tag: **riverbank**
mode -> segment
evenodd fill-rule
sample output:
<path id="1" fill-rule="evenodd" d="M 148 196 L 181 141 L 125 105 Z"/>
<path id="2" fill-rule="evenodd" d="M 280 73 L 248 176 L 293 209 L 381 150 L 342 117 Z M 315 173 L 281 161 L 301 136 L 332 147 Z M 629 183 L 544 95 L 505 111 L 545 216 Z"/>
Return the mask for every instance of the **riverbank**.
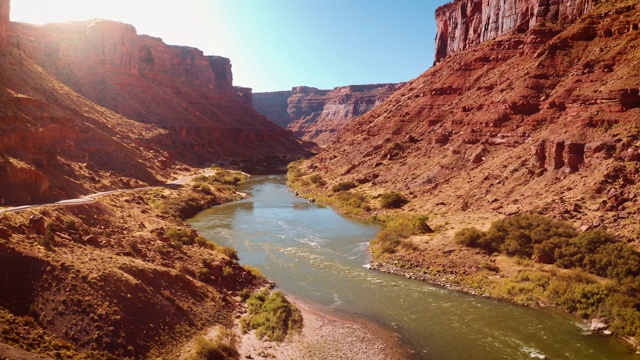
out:
<path id="1" fill-rule="evenodd" d="M 201 331 L 213 325 L 231 326 L 237 311 L 242 308 L 241 295 L 264 285 L 265 281 L 238 264 L 235 251 L 204 239 L 183 222 L 185 218 L 212 206 L 241 199 L 230 179 L 243 178 L 242 174 L 220 171 L 214 176 L 192 178 L 184 184 L 125 192 L 114 192 L 87 202 L 56 204 L 0 214 L 0 274 L 5 274 L 0 284 L 0 357 L 12 347 L 36 356 L 47 356 L 58 359 L 156 358 L 174 358 L 178 349 Z"/>
<path id="2" fill-rule="evenodd" d="M 374 323 L 361 319 L 350 318 L 333 314 L 329 315 L 298 299 L 287 296 L 300 310 L 303 316 L 303 328 L 300 334 L 295 334 L 282 343 L 276 343 L 260 340 L 251 332 L 241 336 L 238 347 L 241 359 L 268 359 L 291 360 L 305 359 L 310 360 L 340 359 L 361 360 L 405 360 L 410 358 L 408 352 L 400 343 L 397 335 L 390 331 Z"/>

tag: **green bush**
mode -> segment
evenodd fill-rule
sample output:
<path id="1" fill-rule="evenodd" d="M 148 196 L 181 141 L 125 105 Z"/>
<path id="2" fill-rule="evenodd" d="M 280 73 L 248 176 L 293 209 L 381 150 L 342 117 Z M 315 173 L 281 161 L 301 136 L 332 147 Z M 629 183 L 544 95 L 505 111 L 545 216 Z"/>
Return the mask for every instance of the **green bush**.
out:
<path id="1" fill-rule="evenodd" d="M 256 279 L 263 280 L 267 279 L 266 278 L 258 268 L 248 265 L 243 265 L 243 268 L 253 275 Z"/>
<path id="2" fill-rule="evenodd" d="M 302 317 L 301 313 L 297 307 L 288 301 L 283 293 L 279 291 L 271 292 L 267 288 L 255 293 L 247 300 L 248 314 L 241 318 L 240 322 L 242 331 L 246 332 L 251 330 L 255 330 L 256 336 L 260 338 L 266 337 L 268 340 L 280 342 L 284 340 L 289 333 L 301 331 L 302 325 Z"/>
<path id="3" fill-rule="evenodd" d="M 567 223 L 548 219 L 540 215 L 532 214 L 525 214 L 497 221 L 493 223 L 487 232 L 480 232 L 482 236 L 478 236 L 478 229 L 474 232 L 468 229 L 459 230 L 460 235 L 456 234 L 456 241 L 467 246 L 483 249 L 486 253 L 490 254 L 498 252 L 511 256 L 517 256 L 526 258 L 530 258 L 534 255 L 535 249 L 535 245 L 544 243 L 553 239 L 553 243 L 557 243 L 561 239 L 568 239 L 576 236 L 576 231 Z M 545 247 L 538 247 L 542 253 Z M 547 247 L 551 245 L 547 243 Z"/>
<path id="4" fill-rule="evenodd" d="M 223 254 L 232 260 L 236 261 L 240 260 L 237 254 L 237 250 L 231 247 L 217 245 L 216 248 L 217 251 Z"/>
<path id="5" fill-rule="evenodd" d="M 186 229 L 182 228 L 170 228 L 166 233 L 166 235 L 171 241 L 174 245 L 191 245 L 195 244 L 195 235 L 190 231 Z"/>
<path id="6" fill-rule="evenodd" d="M 77 224 L 75 219 L 66 219 L 64 222 L 64 229 L 68 231 L 76 231 L 78 228 Z"/>
<path id="7" fill-rule="evenodd" d="M 332 187 L 332 191 L 335 192 L 347 191 L 355 188 L 358 186 L 355 182 L 351 181 L 344 181 L 336 184 Z"/>
<path id="8" fill-rule="evenodd" d="M 365 194 L 355 191 L 343 191 L 338 194 L 335 198 L 336 202 L 336 206 L 340 209 L 341 212 L 348 214 L 356 214 L 362 211 L 366 211 L 370 210 L 369 201 Z"/>
<path id="9" fill-rule="evenodd" d="M 399 193 L 391 191 L 384 193 L 380 196 L 380 207 L 388 209 L 400 208 L 405 205 L 410 201 Z"/>
<path id="10" fill-rule="evenodd" d="M 228 336 L 224 329 L 213 342 L 203 337 L 197 338 L 195 346 L 195 355 L 191 356 L 188 360 L 238 360 L 240 355 L 236 347 L 235 340 L 232 336 Z M 228 337 L 231 339 L 226 339 Z"/>
<path id="11" fill-rule="evenodd" d="M 488 231 L 484 232 L 471 228 L 462 229 L 455 234 L 455 241 L 463 245 L 482 249 L 489 254 L 496 252 L 511 256 L 536 259 L 540 262 L 552 264 L 565 269 L 581 268 L 591 274 L 616 280 L 622 283 L 625 279 L 634 278 L 640 275 L 640 254 L 628 245 L 617 241 L 613 235 L 601 230 L 591 230 L 579 234 L 566 222 L 554 221 L 539 215 L 521 215 L 494 222 Z"/>
<path id="12" fill-rule="evenodd" d="M 455 233 L 454 238 L 455 242 L 464 246 L 477 248 L 480 247 L 480 240 L 483 238 L 484 234 L 483 232 L 476 228 L 463 228 Z"/>
<path id="13" fill-rule="evenodd" d="M 522 258 L 533 257 L 539 262 L 556 265 L 567 270 L 545 267 L 546 271 L 534 270 L 524 270 L 511 277 L 492 283 L 490 291 L 493 296 L 505 298 L 527 305 L 548 304 L 584 318 L 596 316 L 610 318 L 610 329 L 621 336 L 640 337 L 640 253 L 627 244 L 617 241 L 613 235 L 601 230 L 591 230 L 579 234 L 566 223 L 550 220 L 538 215 L 521 215 L 495 222 L 486 233 L 469 227 L 456 232 L 455 239 L 459 244 L 482 249 L 490 253 L 495 251 Z"/>
<path id="14" fill-rule="evenodd" d="M 405 243 L 404 241 L 412 236 L 433 232 L 426 222 L 427 217 L 422 215 L 413 216 L 401 215 L 400 216 L 390 217 L 384 221 L 384 228 L 380 231 L 376 237 L 371 243 L 372 250 L 374 257 L 378 257 L 384 254 L 396 252 L 399 246 Z"/>
<path id="15" fill-rule="evenodd" d="M 323 186 L 327 183 L 321 176 L 317 174 L 314 174 L 309 177 L 309 181 L 314 184 L 319 186 Z"/>

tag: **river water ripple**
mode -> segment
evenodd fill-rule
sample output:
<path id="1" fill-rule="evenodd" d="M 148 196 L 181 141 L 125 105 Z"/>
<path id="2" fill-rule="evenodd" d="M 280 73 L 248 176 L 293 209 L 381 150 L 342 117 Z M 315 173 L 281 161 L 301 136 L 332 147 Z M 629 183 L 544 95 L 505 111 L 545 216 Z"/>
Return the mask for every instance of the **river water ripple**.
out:
<path id="1" fill-rule="evenodd" d="M 315 304 L 328 313 L 334 312 L 363 318 L 373 321 L 398 333 L 402 342 L 413 352 L 415 359 L 449 360 L 470 359 L 574 359 L 579 360 L 640 359 L 613 339 L 589 333 L 585 326 L 566 316 L 553 311 L 537 310 L 450 291 L 424 283 L 365 269 L 368 258 L 366 250 L 367 244 L 380 229 L 377 225 L 343 217 L 329 208 L 310 203 L 293 195 L 287 189 L 284 176 L 259 176 L 246 181 L 239 190 L 253 195 L 249 199 L 212 208 L 191 219 L 190 223 L 204 236 L 222 245 L 237 248 L 241 263 L 257 267 L 282 290 L 304 301 Z"/>

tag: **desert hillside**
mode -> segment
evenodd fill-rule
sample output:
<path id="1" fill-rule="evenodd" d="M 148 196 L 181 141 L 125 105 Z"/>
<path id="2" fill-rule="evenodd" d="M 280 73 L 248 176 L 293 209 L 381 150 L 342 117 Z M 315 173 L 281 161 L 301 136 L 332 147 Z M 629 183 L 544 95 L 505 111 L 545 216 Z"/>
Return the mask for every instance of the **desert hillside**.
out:
<path id="1" fill-rule="evenodd" d="M 304 165 L 329 181 L 324 190 L 341 181 L 354 181 L 360 190 L 375 195 L 393 189 L 410 199 L 406 211 L 447 214 L 456 213 L 492 213 L 500 216 L 534 212 L 568 220 L 579 227 L 608 229 L 636 241 L 640 214 L 637 194 L 640 177 L 640 51 L 640 6 L 636 1 L 566 2 L 546 8 L 535 9 L 537 2 L 513 9 L 515 2 L 507 2 L 504 9 L 496 2 L 489 2 L 492 7 L 483 9 L 480 2 L 456 1 L 437 9 L 439 62 L 419 77 L 409 82 L 386 101 L 347 126 L 339 133 L 337 142 Z M 492 27 L 483 28 L 477 25 L 487 19 L 503 21 L 500 32 L 487 33 Z M 511 20 L 496 20 L 490 16 L 503 13 L 515 15 Z"/>
<path id="2" fill-rule="evenodd" d="M 9 1 L 3 0 L 0 7 L 0 72 L 2 79 L 0 101 L 0 204 L 17 205 L 54 200 L 110 189 L 162 183 L 170 174 L 218 162 L 280 162 L 307 155 L 309 146 L 252 109 L 251 89 L 233 87 L 230 60 L 219 56 L 206 56 L 196 48 L 168 45 L 157 38 L 139 35 L 132 25 L 100 20 L 39 26 L 9 22 Z"/>
<path id="3" fill-rule="evenodd" d="M 404 84 L 373 84 L 369 85 L 355 85 L 339 87 L 329 90 L 322 90 L 315 88 L 303 86 L 295 87 L 289 91 L 254 93 L 254 107 L 259 112 L 275 123 L 294 132 L 295 135 L 302 139 L 314 142 L 324 147 L 335 141 L 338 130 L 384 101 Z"/>

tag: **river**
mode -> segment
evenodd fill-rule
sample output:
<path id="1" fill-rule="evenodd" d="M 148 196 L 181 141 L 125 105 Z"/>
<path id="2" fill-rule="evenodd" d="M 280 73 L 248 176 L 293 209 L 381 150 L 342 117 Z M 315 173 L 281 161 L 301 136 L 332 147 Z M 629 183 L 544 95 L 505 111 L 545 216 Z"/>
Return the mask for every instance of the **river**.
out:
<path id="1" fill-rule="evenodd" d="M 565 315 L 554 311 L 532 309 L 503 302 L 471 296 L 424 283 L 367 269 L 367 244 L 380 229 L 377 225 L 343 217 L 330 208 L 317 205 L 296 197 L 287 189 L 284 176 L 261 176 L 252 178 L 241 185 L 239 190 L 251 194 L 252 198 L 208 209 L 189 221 L 204 236 L 222 245 L 237 248 L 241 263 L 257 267 L 282 290 L 306 302 L 315 304 L 325 313 L 333 312 L 363 318 L 389 328 L 400 336 L 402 343 L 410 349 L 416 359 L 448 360 L 469 359 L 598 359 L 640 359 L 620 343 L 605 336 L 590 334 L 584 325 Z"/>

